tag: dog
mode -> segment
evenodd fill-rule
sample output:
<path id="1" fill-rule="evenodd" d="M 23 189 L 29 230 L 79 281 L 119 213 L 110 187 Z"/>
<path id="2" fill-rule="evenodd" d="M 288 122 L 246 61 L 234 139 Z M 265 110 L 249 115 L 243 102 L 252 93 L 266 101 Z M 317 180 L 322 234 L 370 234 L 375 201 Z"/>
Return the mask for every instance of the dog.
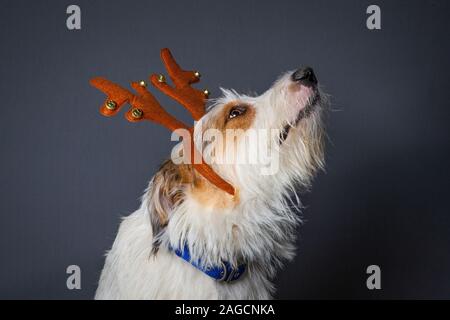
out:
<path id="1" fill-rule="evenodd" d="M 235 143 L 233 149 L 237 155 L 249 149 L 245 136 L 247 132 L 263 129 L 278 132 L 256 147 L 277 150 L 278 166 L 268 174 L 261 173 L 261 169 L 268 164 L 218 161 L 229 156 L 231 149 L 227 147 L 212 153 L 215 161 L 212 168 L 236 188 L 236 194 L 232 196 L 214 186 L 196 172 L 189 163 L 176 163 L 173 159 L 165 161 L 151 181 L 142 198 L 140 208 L 122 221 L 111 249 L 107 254 L 95 298 L 100 299 L 271 299 L 275 291 L 272 281 L 277 271 L 294 256 L 297 227 L 301 221 L 298 214 L 300 203 L 295 190 L 308 189 L 316 173 L 324 167 L 324 116 L 329 100 L 319 87 L 315 73 L 311 68 L 305 67 L 284 74 L 265 92 L 258 96 L 241 95 L 234 91 L 222 89 L 223 95 L 214 101 L 206 114 L 195 124 L 194 137 L 196 145 L 206 144 L 200 137 L 211 128 L 225 137 L 228 130 L 239 130 L 230 140 Z"/>

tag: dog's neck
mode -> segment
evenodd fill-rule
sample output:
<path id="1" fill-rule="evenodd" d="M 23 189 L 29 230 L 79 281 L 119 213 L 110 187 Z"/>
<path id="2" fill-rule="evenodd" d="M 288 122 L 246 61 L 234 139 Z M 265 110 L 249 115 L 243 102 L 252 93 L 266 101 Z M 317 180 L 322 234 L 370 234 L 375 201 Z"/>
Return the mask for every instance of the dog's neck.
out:
<path id="1" fill-rule="evenodd" d="M 188 191 L 185 190 L 181 201 L 171 208 L 167 216 L 167 222 L 162 230 L 155 234 L 159 247 L 164 249 L 187 245 L 193 260 L 201 260 L 204 264 L 213 266 L 218 264 L 222 261 L 227 261 L 235 266 L 244 263 L 248 266 L 249 272 L 258 273 L 266 279 L 272 278 L 278 268 L 282 266 L 283 262 L 293 257 L 296 227 L 300 221 L 288 200 L 282 196 L 261 197 L 242 195 L 237 202 L 231 203 L 225 198 L 203 186 L 202 188 Z M 151 204 L 155 199 L 155 193 L 147 192 L 143 200 L 147 211 L 150 217 L 155 216 L 155 207 Z"/>

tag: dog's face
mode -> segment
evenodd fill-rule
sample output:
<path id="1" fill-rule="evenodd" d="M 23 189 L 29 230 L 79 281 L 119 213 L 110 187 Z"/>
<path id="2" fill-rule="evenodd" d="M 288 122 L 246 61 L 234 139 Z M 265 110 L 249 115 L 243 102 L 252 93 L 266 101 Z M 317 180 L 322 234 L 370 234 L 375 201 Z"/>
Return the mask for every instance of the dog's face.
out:
<path id="1" fill-rule="evenodd" d="M 311 68 L 302 68 L 292 72 L 288 72 L 278 79 L 269 90 L 257 97 L 240 95 L 233 91 L 223 90 L 223 97 L 217 99 L 211 109 L 196 126 L 196 146 L 202 147 L 203 153 L 218 173 L 233 184 L 241 195 L 248 193 L 260 195 L 266 193 L 283 193 L 297 182 L 307 185 L 318 168 L 322 167 L 323 159 L 323 128 L 321 114 L 326 103 L 325 96 L 319 91 L 317 78 Z"/>

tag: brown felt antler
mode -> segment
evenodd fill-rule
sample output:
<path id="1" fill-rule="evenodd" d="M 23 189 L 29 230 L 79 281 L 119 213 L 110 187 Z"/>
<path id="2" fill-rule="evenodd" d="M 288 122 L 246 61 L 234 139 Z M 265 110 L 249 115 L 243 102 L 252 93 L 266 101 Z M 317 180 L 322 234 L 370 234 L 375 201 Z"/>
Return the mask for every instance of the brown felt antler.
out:
<path id="1" fill-rule="evenodd" d="M 172 131 L 179 129 L 188 129 L 191 133 L 190 145 L 191 155 L 191 159 L 202 159 L 201 163 L 192 162 L 193 168 L 214 185 L 232 195 L 235 193 L 234 187 L 222 178 L 208 165 L 203 160 L 196 149 L 192 135 L 194 130 L 167 113 L 151 93 L 147 90 L 145 82 L 132 82 L 131 85 L 137 93 L 137 95 L 106 79 L 98 77 L 89 81 L 92 85 L 106 94 L 107 98 L 99 111 L 106 116 L 112 116 L 118 113 L 121 107 L 126 103 L 132 105 L 125 115 L 128 121 L 135 122 L 143 120 L 149 120 L 160 124 Z M 193 71 L 185 71 L 178 65 L 169 50 L 166 48 L 161 50 L 161 57 L 167 71 L 174 85 L 173 87 L 167 83 L 163 75 L 157 75 L 153 74 L 150 78 L 152 84 L 161 91 L 175 100 L 185 107 L 191 114 L 194 120 L 199 120 L 205 113 L 205 106 L 208 90 L 201 91 L 192 87 L 191 84 L 198 82 L 200 78 L 200 73 Z"/>

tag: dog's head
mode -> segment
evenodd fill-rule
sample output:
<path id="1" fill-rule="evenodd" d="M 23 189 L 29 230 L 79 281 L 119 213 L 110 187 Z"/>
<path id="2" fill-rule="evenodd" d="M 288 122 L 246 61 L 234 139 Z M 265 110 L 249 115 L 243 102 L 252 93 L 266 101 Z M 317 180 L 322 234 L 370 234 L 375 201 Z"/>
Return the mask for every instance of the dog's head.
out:
<path id="1" fill-rule="evenodd" d="M 256 97 L 244 95 L 228 90 L 223 90 L 223 96 L 217 99 L 209 111 L 195 127 L 196 143 L 216 171 L 235 186 L 239 196 L 263 196 L 267 194 L 282 193 L 297 183 L 308 185 L 316 170 L 323 166 L 323 141 L 324 134 L 321 115 L 326 103 L 326 98 L 319 89 L 316 76 L 311 68 L 307 67 L 286 73 L 277 80 L 271 88 L 261 95 Z"/>
<path id="2" fill-rule="evenodd" d="M 264 202 L 279 201 L 291 191 L 295 191 L 295 185 L 308 186 L 316 171 L 323 166 L 323 157 L 324 131 L 322 121 L 322 114 L 327 103 L 325 95 L 321 93 L 316 76 L 311 68 L 302 68 L 284 74 L 265 92 L 259 96 L 242 95 L 230 90 L 223 90 L 223 96 L 215 101 L 209 110 L 195 126 L 194 136 L 197 149 L 201 150 L 205 159 L 219 175 L 229 181 L 236 188 L 236 195 L 233 197 L 210 183 L 196 172 L 189 164 L 173 164 L 177 161 L 169 161 L 164 164 L 156 175 L 150 188 L 151 196 L 152 224 L 157 241 L 161 241 L 158 236 L 173 217 L 177 219 L 177 229 L 187 223 L 189 215 L 195 215 L 189 223 L 197 223 L 198 230 L 206 225 L 219 228 L 215 232 L 218 238 L 223 226 L 219 221 L 221 217 L 218 211 L 232 212 L 236 208 L 253 199 L 260 199 Z M 239 229 L 238 221 L 233 217 L 234 221 L 230 226 L 231 233 Z M 208 212 L 211 213 L 212 222 L 208 224 Z M 184 217 L 174 217 L 179 211 Z M 197 228 L 190 225 L 191 232 Z M 174 233 L 184 233 L 182 229 Z M 171 154 L 180 155 L 179 151 Z"/>

